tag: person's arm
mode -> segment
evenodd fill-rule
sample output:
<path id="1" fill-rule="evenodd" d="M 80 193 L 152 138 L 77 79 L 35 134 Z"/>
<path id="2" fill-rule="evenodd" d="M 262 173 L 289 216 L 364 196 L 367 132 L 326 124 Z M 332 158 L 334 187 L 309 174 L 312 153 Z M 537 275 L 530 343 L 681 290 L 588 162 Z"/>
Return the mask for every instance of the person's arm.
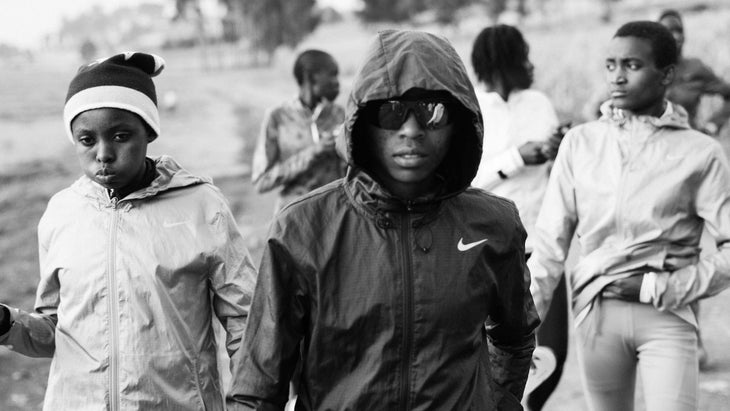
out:
<path id="1" fill-rule="evenodd" d="M 564 270 L 564 265 L 577 222 L 577 213 L 575 201 L 573 174 L 571 163 L 572 151 L 570 145 L 572 129 L 567 134 L 558 151 L 555 163 L 552 169 L 545 195 L 535 226 L 535 238 L 533 244 L 533 252 L 527 263 L 531 274 L 531 291 L 540 318 L 545 318 L 554 290 L 558 283 Z"/>
<path id="2" fill-rule="evenodd" d="M 530 141 L 512 144 L 517 140 L 514 136 L 505 136 L 500 138 L 510 138 L 510 146 L 503 151 L 493 152 L 489 149 L 489 138 L 494 136 L 485 135 L 484 150 L 477 173 L 471 185 L 489 191 L 527 166 L 545 163 L 548 159 L 544 154 L 543 150 L 546 143 L 559 123 L 554 107 L 548 98 L 540 92 L 532 91 L 528 105 L 517 113 L 512 121 L 521 123 L 519 127 L 521 133 L 530 137 Z M 518 117 L 529 115 L 529 120 Z"/>
<path id="3" fill-rule="evenodd" d="M 535 329 L 540 322 L 529 290 L 530 275 L 525 263 L 524 250 L 525 230 L 519 223 L 511 253 L 502 257 L 495 264 L 494 270 L 498 277 L 496 300 L 490 311 L 490 316 L 493 326 L 488 327 L 487 333 L 490 345 L 491 374 L 496 387 L 495 397 L 497 409 L 509 409 L 509 404 L 520 403 L 528 375 L 535 346 Z M 515 220 L 520 221 L 515 208 Z M 505 393 L 511 394 L 514 398 L 509 398 Z"/>
<path id="4" fill-rule="evenodd" d="M 698 184 L 695 207 L 698 215 L 705 221 L 705 225 L 717 245 L 717 250 L 704 256 L 695 264 L 684 267 L 672 272 L 665 272 L 645 274 L 641 292 L 660 310 L 677 308 L 703 298 L 717 294 L 730 286 L 730 167 L 720 145 L 716 144 L 709 156 L 707 164 Z"/>
<path id="5" fill-rule="evenodd" d="M 259 134 L 252 162 L 252 180 L 258 192 L 266 192 L 295 180 L 310 168 L 313 163 L 324 153 L 334 151 L 334 142 L 331 138 L 321 139 L 318 143 L 308 146 L 286 159 L 282 159 L 279 146 L 279 138 L 280 140 L 277 110 L 271 110 L 266 115 Z"/>
<path id="6" fill-rule="evenodd" d="M 215 221 L 212 228 L 215 232 L 216 245 L 209 278 L 209 285 L 212 296 L 212 303 L 214 314 L 219 320 L 226 332 L 225 348 L 228 355 L 231 360 L 229 365 L 233 382 L 243 370 L 240 364 L 240 355 L 244 333 L 256 280 L 256 271 L 244 240 L 236 224 L 230 209 L 221 195 L 218 217 Z M 226 389 L 226 396 L 234 396 L 237 391 L 236 385 L 232 385 Z"/>
<path id="7" fill-rule="evenodd" d="M 234 389 L 227 399 L 228 409 L 255 410 L 283 410 L 288 398 L 289 384 L 299 357 L 299 343 L 303 339 L 306 308 L 306 298 L 298 290 L 296 274 L 298 270 L 285 245 L 277 237 L 276 232 L 281 230 L 282 223 L 275 221 L 272 226 L 272 234 L 267 241 L 260 266 L 248 322 L 245 332 L 243 346 L 235 360 L 240 372 L 234 373 L 231 384 Z"/>
<path id="8" fill-rule="evenodd" d="M 47 242 L 47 236 L 39 227 L 39 249 L 41 273 L 41 277 L 36 294 L 35 312 L 31 313 L 15 308 L 4 306 L 2 311 L 6 314 L 6 332 L 0 331 L 0 345 L 4 345 L 21 354 L 31 357 L 52 357 L 55 351 L 55 335 L 57 320 L 57 309 L 60 299 L 60 285 L 58 279 L 58 270 L 51 270 L 46 268 Z"/>
<path id="9" fill-rule="evenodd" d="M 717 135 L 722 128 L 730 118 L 730 84 L 719 77 L 707 66 L 703 66 L 703 75 L 704 81 L 703 90 L 703 94 L 717 95 L 723 98 L 723 103 L 720 108 L 710 115 L 703 127 L 703 131 L 713 136 Z"/>

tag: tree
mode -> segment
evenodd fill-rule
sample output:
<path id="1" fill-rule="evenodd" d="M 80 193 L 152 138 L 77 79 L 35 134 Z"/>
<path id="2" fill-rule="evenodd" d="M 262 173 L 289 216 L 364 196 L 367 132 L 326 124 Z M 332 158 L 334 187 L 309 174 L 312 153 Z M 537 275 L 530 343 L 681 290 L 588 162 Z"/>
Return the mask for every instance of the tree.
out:
<path id="1" fill-rule="evenodd" d="M 270 58 L 278 46 L 287 46 L 294 47 L 317 27 L 321 19 L 315 0 L 219 0 L 226 8 L 226 14 L 223 18 L 224 36 L 224 41 L 237 41 L 241 39 L 248 39 L 252 47 L 263 52 Z M 198 9 L 197 4 L 199 0 L 175 0 L 178 16 L 186 17 L 186 10 L 192 9 Z"/>
<path id="2" fill-rule="evenodd" d="M 477 0 L 428 0 L 428 6 L 435 11 L 435 17 L 437 22 L 443 25 L 456 23 L 457 17 L 459 10 L 474 3 Z"/>
<path id="3" fill-rule="evenodd" d="M 370 22 L 402 22 L 410 20 L 416 14 L 427 9 L 427 0 L 363 0 L 363 9 L 359 12 L 359 16 L 363 21 Z"/>

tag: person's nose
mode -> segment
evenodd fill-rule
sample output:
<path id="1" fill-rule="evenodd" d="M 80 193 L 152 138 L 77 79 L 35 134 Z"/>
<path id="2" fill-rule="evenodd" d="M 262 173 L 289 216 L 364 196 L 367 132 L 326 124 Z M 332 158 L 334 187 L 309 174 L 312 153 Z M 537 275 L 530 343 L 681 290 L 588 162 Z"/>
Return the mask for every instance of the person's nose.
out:
<path id="1" fill-rule="evenodd" d="M 115 153 L 114 148 L 112 143 L 106 142 L 104 140 L 100 140 L 97 145 L 96 156 L 96 161 L 102 163 L 112 163 L 115 159 Z"/>
<path id="2" fill-rule="evenodd" d="M 425 131 L 416 118 L 415 114 L 412 112 L 410 112 L 399 130 L 399 135 L 404 138 L 419 138 L 425 136 Z"/>
<path id="3" fill-rule="evenodd" d="M 610 83 L 615 84 L 622 84 L 626 83 L 626 73 L 624 69 L 620 67 L 618 67 L 608 73 Z"/>

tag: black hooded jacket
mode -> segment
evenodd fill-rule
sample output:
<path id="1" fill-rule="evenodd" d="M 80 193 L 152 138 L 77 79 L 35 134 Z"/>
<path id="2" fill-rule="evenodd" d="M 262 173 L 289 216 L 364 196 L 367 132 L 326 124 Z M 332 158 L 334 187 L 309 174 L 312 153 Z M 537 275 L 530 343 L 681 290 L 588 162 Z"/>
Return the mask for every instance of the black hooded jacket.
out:
<path id="1" fill-rule="evenodd" d="M 245 339 L 244 373 L 234 384 L 242 384 L 250 395 L 237 399 L 252 409 L 282 409 L 287 399 L 288 385 L 297 361 L 303 361 L 296 410 L 470 410 L 521 409 L 519 404 L 534 348 L 534 329 L 539 322 L 529 290 L 529 276 L 524 259 L 525 233 L 514 205 L 509 201 L 468 186 L 477 170 L 481 153 L 482 123 L 476 98 L 460 58 L 445 38 L 418 31 L 380 31 L 356 77 L 348 104 L 345 131 L 338 147 L 351 166 L 346 177 L 315 191 L 286 207 L 273 222 L 263 257 Z M 444 183 L 440 196 L 407 202 L 391 196 L 359 162 L 358 147 L 369 144 L 367 134 L 359 132 L 357 117 L 367 101 L 397 97 L 413 88 L 448 91 L 468 113 L 439 171 Z"/>

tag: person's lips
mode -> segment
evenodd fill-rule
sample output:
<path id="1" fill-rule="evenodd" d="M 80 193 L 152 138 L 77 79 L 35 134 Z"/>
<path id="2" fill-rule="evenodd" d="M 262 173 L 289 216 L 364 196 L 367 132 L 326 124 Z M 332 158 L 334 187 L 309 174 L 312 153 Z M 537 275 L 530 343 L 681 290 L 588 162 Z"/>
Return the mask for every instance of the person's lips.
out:
<path id="1" fill-rule="evenodd" d="M 406 168 L 410 168 L 417 167 L 423 164 L 426 160 L 428 156 L 424 153 L 417 150 L 412 150 L 407 150 L 397 151 L 393 156 L 395 162 L 400 166 Z"/>
<path id="2" fill-rule="evenodd" d="M 611 97 L 614 98 L 618 98 L 625 97 L 627 94 L 628 93 L 624 90 L 612 90 L 611 93 Z"/>
<path id="3" fill-rule="evenodd" d="M 110 181 L 111 180 L 115 177 L 115 173 L 110 169 L 105 169 L 107 168 L 103 169 L 99 169 L 95 174 L 97 181 L 102 182 Z"/>

